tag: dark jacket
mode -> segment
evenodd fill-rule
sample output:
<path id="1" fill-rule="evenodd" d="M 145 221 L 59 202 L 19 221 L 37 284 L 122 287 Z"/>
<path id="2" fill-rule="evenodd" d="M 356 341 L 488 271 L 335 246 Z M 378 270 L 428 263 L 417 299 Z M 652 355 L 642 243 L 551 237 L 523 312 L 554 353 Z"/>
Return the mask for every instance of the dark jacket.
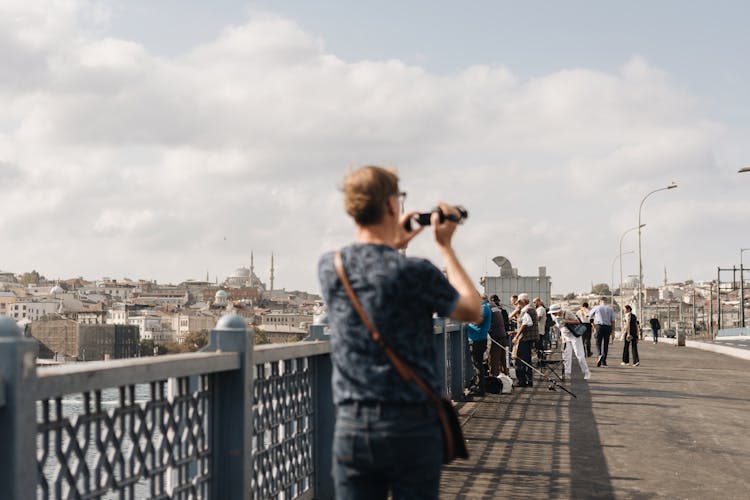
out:
<path id="1" fill-rule="evenodd" d="M 638 336 L 638 322 L 636 314 L 631 312 L 629 315 L 629 319 L 628 330 L 629 335 L 633 336 L 634 338 Z"/>
<path id="2" fill-rule="evenodd" d="M 488 333 L 490 337 L 497 341 L 501 341 L 507 339 L 507 335 L 505 327 L 505 321 L 503 313 L 503 309 L 499 306 L 493 306 L 491 308 L 491 325 Z"/>
<path id="3" fill-rule="evenodd" d="M 658 318 L 652 318 L 649 320 L 652 330 L 656 331 L 661 329 L 661 326 L 659 321 Z"/>

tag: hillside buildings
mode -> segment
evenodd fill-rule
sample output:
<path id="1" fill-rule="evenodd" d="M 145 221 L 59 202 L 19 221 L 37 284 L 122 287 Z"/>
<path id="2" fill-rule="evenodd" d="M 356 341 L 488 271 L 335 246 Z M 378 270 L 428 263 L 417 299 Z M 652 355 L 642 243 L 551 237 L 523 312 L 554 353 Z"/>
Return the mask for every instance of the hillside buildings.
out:
<path id="1" fill-rule="evenodd" d="M 7 271 L 0 272 L 0 314 L 10 315 L 26 333 L 40 341 L 40 356 L 72 360 L 112 359 L 138 355 L 138 344 L 170 346 L 182 343 L 190 334 L 206 334 L 224 313 L 240 314 L 248 325 L 267 332 L 270 341 L 292 341 L 305 336 L 312 321 L 312 312 L 317 295 L 274 289 L 275 266 L 272 254 L 268 286 L 255 272 L 254 256 L 251 252 L 249 267 L 242 266 L 236 269 L 224 280 L 187 280 L 177 285 L 164 285 L 154 281 L 104 278 L 93 282 L 78 278 L 53 282 L 40 278 L 38 283 L 21 283 L 19 275 Z M 35 273 L 24 273 L 24 279 L 28 281 L 27 276 Z"/>

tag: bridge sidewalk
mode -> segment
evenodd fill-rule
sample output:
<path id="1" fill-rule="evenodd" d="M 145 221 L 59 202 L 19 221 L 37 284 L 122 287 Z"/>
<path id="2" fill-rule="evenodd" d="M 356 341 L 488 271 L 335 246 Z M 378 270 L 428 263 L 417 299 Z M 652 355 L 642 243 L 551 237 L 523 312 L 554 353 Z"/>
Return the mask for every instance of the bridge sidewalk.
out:
<path id="1" fill-rule="evenodd" d="M 619 366 L 622 342 L 611 345 L 609 368 L 593 368 L 593 379 L 584 382 L 574 360 L 574 380 L 567 385 L 579 397 L 575 400 L 562 391 L 550 392 L 544 383 L 537 381 L 533 389 L 517 389 L 510 395 L 489 395 L 481 401 L 463 404 L 461 410 L 471 458 L 445 467 L 441 485 L 441 497 L 450 498 L 747 498 L 750 490 L 750 362 L 720 354 L 664 344 L 645 342 L 640 343 L 641 367 Z"/>

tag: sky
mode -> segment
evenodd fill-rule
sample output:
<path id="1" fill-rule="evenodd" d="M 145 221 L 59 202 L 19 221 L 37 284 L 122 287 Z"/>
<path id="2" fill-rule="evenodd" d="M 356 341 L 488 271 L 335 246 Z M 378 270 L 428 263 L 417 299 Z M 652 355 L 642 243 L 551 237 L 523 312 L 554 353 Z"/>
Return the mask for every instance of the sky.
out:
<path id="1" fill-rule="evenodd" d="M 473 278 L 500 273 L 491 258 L 505 255 L 522 275 L 533 275 L 545 265 L 555 292 L 588 291 L 592 283 L 619 281 L 618 252 L 622 234 L 638 224 L 639 205 L 646 194 L 674 182 L 679 188 L 655 193 L 642 204 L 644 283 L 659 285 L 666 269 L 670 281 L 713 279 L 719 266 L 739 265 L 740 248 L 749 247 L 750 175 L 736 172 L 750 163 L 750 33 L 746 28 L 748 2 L 535 2 L 372 2 L 113 0 L 0 0 L 0 271 L 37 271 L 49 278 L 125 278 L 177 283 L 187 279 L 223 279 L 255 256 L 255 272 L 266 282 L 274 252 L 276 288 L 317 292 L 317 257 L 354 240 L 354 226 L 344 213 L 340 186 L 347 169 L 371 163 L 397 168 L 408 210 L 427 211 L 440 200 L 466 206 L 470 216 L 453 238 L 458 255 Z M 623 237 L 624 275 L 638 274 L 636 232 Z M 412 241 L 407 253 L 440 261 L 429 232 Z"/>

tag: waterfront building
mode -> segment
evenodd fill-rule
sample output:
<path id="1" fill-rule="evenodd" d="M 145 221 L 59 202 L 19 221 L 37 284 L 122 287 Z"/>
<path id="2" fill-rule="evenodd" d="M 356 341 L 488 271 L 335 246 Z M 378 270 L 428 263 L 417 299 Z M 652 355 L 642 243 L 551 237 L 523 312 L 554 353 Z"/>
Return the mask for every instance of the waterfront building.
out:
<path id="1" fill-rule="evenodd" d="M 178 343 L 182 343 L 184 339 L 189 333 L 207 331 L 211 330 L 218 319 L 213 315 L 197 312 L 185 312 L 175 314 L 171 316 L 171 328 L 175 333 L 175 338 Z"/>
<path id="2" fill-rule="evenodd" d="M 503 304 L 509 305 L 511 296 L 515 294 L 528 293 L 530 300 L 536 297 L 540 297 L 543 302 L 548 305 L 551 303 L 551 277 L 547 275 L 545 266 L 539 266 L 537 276 L 521 276 L 516 268 L 513 268 L 508 258 L 500 256 L 493 258 L 493 262 L 500 268 L 500 276 L 484 276 L 480 279 L 480 283 L 484 288 L 485 293 L 489 296 L 497 294 Z"/>
<path id="3" fill-rule="evenodd" d="M 136 356 L 138 349 L 138 328 L 134 326 L 122 325 L 82 325 L 71 319 L 58 317 L 35 321 L 28 325 L 28 333 L 39 342 L 39 357 L 47 359 L 62 359 L 84 361 L 127 358 Z"/>

